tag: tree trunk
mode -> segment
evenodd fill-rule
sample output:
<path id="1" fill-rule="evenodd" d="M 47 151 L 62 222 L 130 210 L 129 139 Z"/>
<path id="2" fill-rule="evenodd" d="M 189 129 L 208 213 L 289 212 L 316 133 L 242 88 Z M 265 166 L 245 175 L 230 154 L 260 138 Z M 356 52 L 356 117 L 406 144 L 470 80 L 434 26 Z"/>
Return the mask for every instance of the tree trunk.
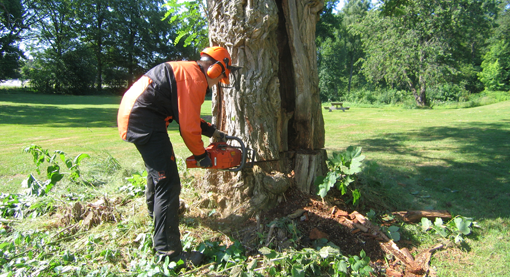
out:
<path id="1" fill-rule="evenodd" d="M 235 76 L 231 76 L 231 87 L 216 89 L 213 95 L 213 122 L 218 128 L 242 139 L 255 153 L 256 166 L 237 173 L 211 170 L 206 174 L 202 189 L 214 192 L 213 197 L 204 201 L 209 207 L 214 206 L 223 218 L 236 219 L 245 219 L 261 209 L 270 207 L 282 199 L 281 194 L 297 181 L 306 183 L 325 173 L 324 126 L 319 95 L 315 39 L 315 28 L 324 0 L 303 1 L 297 0 L 250 0 L 244 1 L 208 0 L 208 8 L 210 39 L 211 45 L 219 45 L 227 48 L 232 57 L 234 65 L 243 67 Z M 306 173 L 301 169 L 305 161 L 314 168 L 306 168 Z M 299 187 L 310 192 L 311 186 L 301 185 Z"/>
<path id="2" fill-rule="evenodd" d="M 354 57 L 356 52 L 354 50 L 351 56 L 350 68 L 348 84 L 348 94 L 350 94 L 351 90 L 351 84 L 353 72 Z"/>
<path id="3" fill-rule="evenodd" d="M 424 78 L 423 75 L 420 75 L 419 78 L 419 93 L 416 92 L 416 90 L 414 90 L 415 92 L 415 98 L 418 105 L 422 107 L 427 106 L 426 93 L 426 83 Z"/>

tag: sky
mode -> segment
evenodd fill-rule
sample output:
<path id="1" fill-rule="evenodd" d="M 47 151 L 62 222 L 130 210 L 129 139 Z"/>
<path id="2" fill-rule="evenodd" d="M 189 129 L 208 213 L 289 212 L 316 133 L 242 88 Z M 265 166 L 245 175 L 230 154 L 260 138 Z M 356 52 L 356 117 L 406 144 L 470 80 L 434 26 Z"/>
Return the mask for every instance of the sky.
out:
<path id="1" fill-rule="evenodd" d="M 341 10 L 344 7 L 345 3 L 347 0 L 340 0 L 336 8 L 337 11 Z M 375 6 L 377 4 L 378 0 L 371 0 L 373 6 Z"/>
<path id="2" fill-rule="evenodd" d="M 337 10 L 341 10 L 345 4 L 345 0 L 340 0 L 339 3 L 336 8 Z"/>

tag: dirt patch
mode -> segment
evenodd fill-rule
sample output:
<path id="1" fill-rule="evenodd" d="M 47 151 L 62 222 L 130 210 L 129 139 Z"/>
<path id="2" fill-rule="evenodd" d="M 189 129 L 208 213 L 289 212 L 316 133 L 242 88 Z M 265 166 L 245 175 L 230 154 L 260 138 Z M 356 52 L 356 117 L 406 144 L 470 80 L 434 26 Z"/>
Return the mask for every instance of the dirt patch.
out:
<path id="1" fill-rule="evenodd" d="M 235 239 L 241 241 L 248 250 L 248 255 L 256 255 L 262 246 L 268 246 L 279 251 L 289 247 L 299 249 L 308 247 L 314 248 L 326 242 L 323 238 L 339 247 L 343 256 L 359 256 L 362 250 L 369 256 L 373 267 L 380 272 L 384 264 L 384 252 L 376 239 L 364 236 L 361 232 L 354 231 L 340 224 L 334 215 L 334 211 L 342 210 L 350 213 L 354 211 L 346 205 L 339 195 L 332 191 L 323 201 L 317 196 L 304 194 L 292 186 L 284 195 L 281 202 L 275 207 L 245 222 L 233 235 Z M 259 235 L 265 233 L 265 238 Z"/>

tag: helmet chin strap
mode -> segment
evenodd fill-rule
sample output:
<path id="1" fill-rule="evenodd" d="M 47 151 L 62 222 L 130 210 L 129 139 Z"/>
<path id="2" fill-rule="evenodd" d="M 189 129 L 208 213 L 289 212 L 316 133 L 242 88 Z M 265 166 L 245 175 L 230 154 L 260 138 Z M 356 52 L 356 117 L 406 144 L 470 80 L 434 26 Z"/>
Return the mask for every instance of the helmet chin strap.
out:
<path id="1" fill-rule="evenodd" d="M 230 82 L 231 84 L 236 82 L 238 77 L 236 73 L 243 67 L 232 66 L 228 66 L 229 70 L 230 70 L 230 74 L 229 78 L 232 77 L 233 81 L 234 82 Z M 234 86 L 223 86 L 221 82 L 220 81 L 217 85 L 222 88 L 234 88 Z"/>

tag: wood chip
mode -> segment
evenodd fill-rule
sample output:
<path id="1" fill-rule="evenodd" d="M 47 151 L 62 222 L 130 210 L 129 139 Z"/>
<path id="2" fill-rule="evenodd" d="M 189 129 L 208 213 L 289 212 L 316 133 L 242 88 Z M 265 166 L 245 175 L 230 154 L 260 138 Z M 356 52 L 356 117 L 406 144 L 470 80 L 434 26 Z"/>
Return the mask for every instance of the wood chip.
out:
<path id="1" fill-rule="evenodd" d="M 413 223 L 420 222 L 423 217 L 425 217 L 431 219 L 438 218 L 450 219 L 451 215 L 448 211 L 444 210 L 408 210 L 410 211 L 405 211 L 393 212 L 392 214 L 396 215 L 400 217 L 406 222 L 411 222 Z"/>

